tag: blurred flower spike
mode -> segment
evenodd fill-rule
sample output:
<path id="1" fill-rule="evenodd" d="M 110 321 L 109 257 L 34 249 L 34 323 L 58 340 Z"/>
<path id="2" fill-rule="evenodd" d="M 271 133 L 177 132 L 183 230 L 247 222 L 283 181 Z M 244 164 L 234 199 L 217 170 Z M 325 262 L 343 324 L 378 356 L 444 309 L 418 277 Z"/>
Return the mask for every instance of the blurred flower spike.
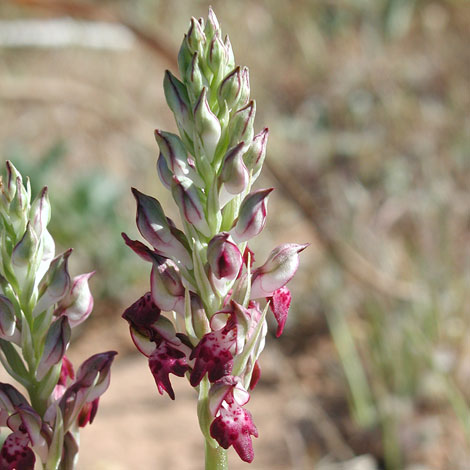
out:
<path id="1" fill-rule="evenodd" d="M 247 243 L 264 230 L 268 212 L 268 198 L 273 188 L 253 189 L 253 185 L 260 173 L 266 154 L 268 128 L 254 133 L 256 103 L 250 99 L 249 69 L 236 65 L 229 38 L 223 36 L 214 12 L 210 8 L 207 20 L 192 18 L 178 55 L 179 78 L 167 70 L 163 84 L 167 103 L 174 115 L 180 136 L 157 129 L 155 135 L 160 152 L 157 164 L 159 181 L 171 194 L 180 212 L 179 227 L 166 216 L 158 200 L 133 189 L 137 204 L 137 227 L 150 246 L 123 235 L 126 244 L 144 260 L 151 263 L 150 290 L 126 310 L 123 316 L 129 323 L 132 338 L 139 351 L 146 356 L 159 392 L 175 399 L 171 376 L 186 377 L 198 393 L 198 418 L 206 443 L 206 469 L 227 469 L 226 450 L 232 446 L 243 461 L 252 462 L 254 455 L 251 438 L 259 436 L 250 413 L 244 408 L 260 376 L 259 357 L 264 347 L 267 330 L 266 314 L 271 310 L 278 325 L 277 337 L 283 332 L 292 296 L 286 286 L 299 266 L 299 255 L 308 245 L 288 243 L 273 249 L 266 262 L 253 268 L 254 256 Z M 254 299 L 267 299 L 264 308 Z"/>
<path id="2" fill-rule="evenodd" d="M 93 307 L 93 300 L 88 283 L 92 273 L 84 274 L 71 278 L 67 268 L 71 250 L 56 256 L 54 241 L 47 228 L 51 215 L 47 187 L 32 201 L 29 179 L 25 180 L 11 162 L 6 162 L 6 178 L 0 178 L 0 360 L 8 373 L 28 392 L 29 400 L 11 384 L 0 382 L 0 426 L 6 437 L 0 450 L 0 470 L 32 470 L 38 468 L 46 470 L 73 470 L 76 466 L 79 447 L 79 428 L 93 421 L 97 411 L 99 399 L 109 385 L 111 364 L 116 353 L 112 351 L 94 355 L 84 362 L 75 375 L 73 366 L 65 354 L 70 342 L 72 329 L 88 317 Z"/>

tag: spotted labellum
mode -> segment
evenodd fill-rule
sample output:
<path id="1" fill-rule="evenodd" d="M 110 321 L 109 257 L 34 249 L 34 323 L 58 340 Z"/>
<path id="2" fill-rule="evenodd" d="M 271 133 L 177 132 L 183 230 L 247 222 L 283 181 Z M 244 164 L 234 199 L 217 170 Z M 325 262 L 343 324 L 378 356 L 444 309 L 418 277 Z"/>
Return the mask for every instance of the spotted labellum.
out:
<path id="1" fill-rule="evenodd" d="M 86 320 L 93 308 L 93 301 L 88 282 L 93 273 L 71 277 L 67 268 L 71 249 L 55 257 L 55 243 L 47 229 L 51 214 L 47 187 L 32 201 L 29 179 L 25 180 L 11 162 L 6 162 L 6 176 L 0 178 L 0 360 L 7 373 L 28 392 L 29 400 L 10 383 L 0 383 L 0 429 L 5 439 L 0 449 L 0 470 L 32 470 L 38 468 L 46 470 L 72 470 L 76 468 L 79 446 L 79 428 L 91 423 L 97 412 L 99 399 L 109 385 L 111 364 L 116 353 L 112 351 L 96 354 L 84 362 L 75 373 L 73 366 L 66 356 L 73 328 Z"/>
<path id="2" fill-rule="evenodd" d="M 277 325 L 277 337 L 283 332 L 292 296 L 286 286 L 299 266 L 299 255 L 308 245 L 287 243 L 273 249 L 265 262 L 257 266 L 248 244 L 263 231 L 267 220 L 268 200 L 274 188 L 254 189 L 253 185 L 260 173 L 266 154 L 268 129 L 255 133 L 256 103 L 250 99 L 249 69 L 236 65 L 229 38 L 223 36 L 215 13 L 210 8 L 207 20 L 192 18 L 178 55 L 179 78 L 168 70 L 164 76 L 164 89 L 167 102 L 174 115 L 179 135 L 156 129 L 155 134 L 160 153 L 157 162 L 158 176 L 163 187 L 170 191 L 180 214 L 180 221 L 176 223 L 169 219 L 157 199 L 133 189 L 137 204 L 137 228 L 148 244 L 123 236 L 127 245 L 144 260 L 151 264 L 150 289 L 124 312 L 134 342 L 139 351 L 147 357 L 158 391 L 174 399 L 175 393 L 171 383 L 172 376 L 185 377 L 198 394 L 197 409 L 200 427 L 206 441 L 206 469 L 227 469 L 226 449 L 233 447 L 243 461 L 251 462 L 254 457 L 252 438 L 259 436 L 251 414 L 246 408 L 250 395 L 260 376 L 259 357 L 264 347 L 267 330 L 267 315 L 272 313 Z"/>

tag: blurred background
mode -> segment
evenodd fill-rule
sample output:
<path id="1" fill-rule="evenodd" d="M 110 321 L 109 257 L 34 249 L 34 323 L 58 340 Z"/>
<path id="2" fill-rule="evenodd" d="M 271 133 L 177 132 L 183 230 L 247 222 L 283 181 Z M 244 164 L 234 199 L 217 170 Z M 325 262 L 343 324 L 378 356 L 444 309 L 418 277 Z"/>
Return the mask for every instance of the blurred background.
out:
<path id="1" fill-rule="evenodd" d="M 71 347 L 74 361 L 107 348 L 120 350 L 109 392 L 103 397 L 96 421 L 82 433 L 81 470 L 201 468 L 203 451 L 195 414 L 195 397 L 184 380 L 175 378 L 176 402 L 159 396 L 143 357 L 135 353 L 120 313 L 148 288 L 149 267 L 124 246 L 119 234 L 123 231 L 137 239 L 134 205 L 130 185 L 158 198 L 170 215 L 175 208 L 156 177 L 157 147 L 153 140 L 153 128 L 176 129 L 161 90 L 165 68 L 176 72 L 175 57 L 191 16 L 205 16 L 210 2 L 232 42 L 237 63 L 249 66 L 253 96 L 257 101 L 256 129 L 271 128 L 266 167 L 258 187 L 275 186 L 266 229 L 253 246 L 259 263 L 275 245 L 284 242 L 312 243 L 302 255 L 301 268 L 290 286 L 294 299 L 284 336 L 276 341 L 272 333 L 261 361 L 262 377 L 249 405 L 261 437 L 255 440 L 254 469 L 380 470 L 470 470 L 470 462 L 470 3 L 466 0 L 244 0 L 233 1 L 157 0 L 4 0 L 0 1 L 0 155 L 31 177 L 34 191 L 48 184 L 53 208 L 51 231 L 61 249 L 74 247 L 72 273 L 97 270 L 91 284 L 95 297 L 94 314 Z M 249 468 L 232 455 L 232 469 Z"/>

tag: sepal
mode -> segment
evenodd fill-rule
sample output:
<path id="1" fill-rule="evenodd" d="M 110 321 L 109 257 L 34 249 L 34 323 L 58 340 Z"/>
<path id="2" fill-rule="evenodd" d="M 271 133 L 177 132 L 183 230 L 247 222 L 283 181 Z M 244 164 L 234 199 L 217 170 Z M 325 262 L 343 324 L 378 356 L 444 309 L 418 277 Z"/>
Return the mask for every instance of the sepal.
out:
<path id="1" fill-rule="evenodd" d="M 151 276 L 151 291 L 153 300 L 156 306 L 165 311 L 175 311 L 184 315 L 184 294 L 185 290 L 176 264 L 170 259 L 164 258 L 158 255 L 154 255 Z"/>
<path id="2" fill-rule="evenodd" d="M 221 136 L 221 126 L 219 121 L 210 108 L 207 98 L 207 89 L 204 87 L 194 108 L 194 113 L 195 127 L 196 131 L 199 136 L 206 157 L 209 162 L 212 162 L 218 142 Z"/>
<path id="3" fill-rule="evenodd" d="M 94 302 L 93 297 L 90 291 L 88 281 L 94 274 L 94 272 L 87 273 L 77 276 L 72 280 L 71 287 L 66 296 L 59 302 L 58 307 L 55 313 L 58 316 L 63 315 L 67 317 L 72 328 L 86 320 L 92 311 Z"/>
<path id="4" fill-rule="evenodd" d="M 266 262 L 260 267 L 254 270 L 252 278 L 251 295 L 252 299 L 263 297 L 271 297 L 276 290 L 281 288 L 291 280 L 297 270 L 299 263 L 299 253 L 306 249 L 308 244 L 301 245 L 297 244 L 288 243 L 276 247 L 270 254 Z"/>
<path id="5" fill-rule="evenodd" d="M 142 236 L 160 253 L 168 257 L 172 257 L 176 260 L 180 261 L 185 265 L 191 269 L 192 263 L 188 251 L 179 239 L 173 234 L 169 223 L 160 204 L 155 198 L 146 195 L 140 192 L 136 188 L 131 188 L 137 203 L 137 216 L 136 220 L 138 228 Z"/>
<path id="6" fill-rule="evenodd" d="M 269 188 L 251 192 L 245 197 L 241 204 L 237 221 L 235 226 L 231 232 L 232 236 L 236 243 L 247 241 L 259 234 L 265 226 L 267 213 L 267 203 L 269 194 L 273 191 L 273 188 Z"/>

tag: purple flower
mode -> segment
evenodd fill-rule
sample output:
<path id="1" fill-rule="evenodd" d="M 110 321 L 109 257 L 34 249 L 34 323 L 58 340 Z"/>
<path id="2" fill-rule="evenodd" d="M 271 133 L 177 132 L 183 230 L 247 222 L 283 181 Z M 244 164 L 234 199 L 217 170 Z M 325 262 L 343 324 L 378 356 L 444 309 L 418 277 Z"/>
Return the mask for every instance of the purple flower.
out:
<path id="1" fill-rule="evenodd" d="M 185 372 L 189 370 L 189 366 L 187 363 L 187 357 L 185 353 L 166 341 L 161 341 L 149 358 L 149 366 L 156 383 L 158 390 L 162 396 L 165 390 L 173 401 L 176 398 L 169 378 L 170 373 L 180 377 L 184 376 Z"/>
<path id="2" fill-rule="evenodd" d="M 229 376 L 223 379 L 212 386 L 211 394 L 210 401 L 214 402 L 214 397 L 217 397 L 216 406 L 211 410 L 216 417 L 210 427 L 210 434 L 224 449 L 228 449 L 232 445 L 242 460 L 246 462 L 252 462 L 254 455 L 251 439 L 251 436 L 258 437 L 258 432 L 252 420 L 251 414 L 242 407 L 249 399 L 248 392 L 241 387 L 238 378 Z"/>
<path id="3" fill-rule="evenodd" d="M 29 446 L 30 440 L 27 434 L 19 431 L 10 434 L 6 439 L 0 453 L 0 470 L 32 470 L 34 467 L 36 458 L 33 451 Z"/>
<path id="4" fill-rule="evenodd" d="M 232 352 L 235 348 L 237 336 L 236 327 L 234 323 L 230 321 L 222 328 L 205 334 L 191 354 L 190 359 L 195 359 L 194 367 L 190 377 L 190 382 L 193 387 L 198 386 L 205 374 L 208 373 L 208 378 L 212 383 L 226 375 L 230 375 L 233 365 L 233 356 Z"/>

